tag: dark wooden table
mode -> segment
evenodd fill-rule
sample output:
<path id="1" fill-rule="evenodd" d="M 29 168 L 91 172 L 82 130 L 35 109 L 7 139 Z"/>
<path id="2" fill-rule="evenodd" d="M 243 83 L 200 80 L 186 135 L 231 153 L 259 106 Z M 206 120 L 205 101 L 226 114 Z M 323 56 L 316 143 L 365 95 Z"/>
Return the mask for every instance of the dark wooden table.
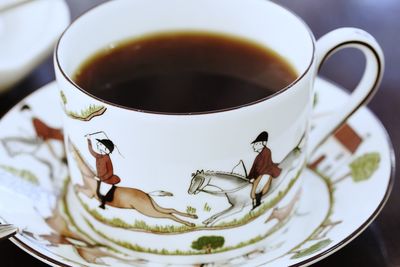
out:
<path id="1" fill-rule="evenodd" d="M 380 91 L 369 106 L 381 120 L 387 129 L 391 137 L 395 148 L 400 147 L 400 78 L 400 22 L 399 18 L 400 10 L 400 0 L 281 0 L 277 1 L 298 13 L 310 26 L 318 38 L 329 31 L 339 27 L 348 26 L 358 27 L 366 30 L 376 37 L 383 47 L 387 60 L 385 76 Z M 400 266 L 400 189 L 397 182 L 389 202 L 375 222 L 362 234 L 347 246 L 333 255 L 314 265 L 319 267 L 340 266 L 364 266 L 371 267 Z M 360 78 L 364 62 L 360 53 L 353 51 L 343 51 L 338 54 L 327 63 L 322 71 L 322 75 L 348 88 L 353 88 Z M 54 79 L 53 65 L 50 57 L 37 68 L 31 75 L 10 91 L 0 96 L 0 116 L 26 95 Z M 8 241 L 0 242 L 0 266 L 8 267 L 27 266 L 33 267 L 45 265 L 22 251 Z M 73 19 L 92 6 L 105 1 L 99 0 L 67 0 L 70 6 Z M 400 158 L 398 149 L 395 155 Z"/>

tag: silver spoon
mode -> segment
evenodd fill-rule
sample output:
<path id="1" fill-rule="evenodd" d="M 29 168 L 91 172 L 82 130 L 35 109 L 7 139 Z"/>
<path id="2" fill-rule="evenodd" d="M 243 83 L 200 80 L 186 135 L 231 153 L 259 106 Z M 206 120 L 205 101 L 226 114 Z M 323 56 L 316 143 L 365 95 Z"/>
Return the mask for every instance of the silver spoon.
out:
<path id="1" fill-rule="evenodd" d="M 4 239 L 8 239 L 8 238 L 13 236 L 18 232 L 18 228 L 13 225 L 9 224 L 0 224 L 0 240 Z"/>

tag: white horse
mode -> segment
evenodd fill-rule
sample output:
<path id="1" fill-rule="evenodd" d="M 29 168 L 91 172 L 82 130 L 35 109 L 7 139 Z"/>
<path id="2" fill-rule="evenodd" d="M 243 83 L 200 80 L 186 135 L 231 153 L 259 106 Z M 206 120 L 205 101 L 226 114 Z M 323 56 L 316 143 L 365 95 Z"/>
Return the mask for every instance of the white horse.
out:
<path id="1" fill-rule="evenodd" d="M 189 194 L 194 195 L 203 192 L 216 196 L 226 197 L 231 206 L 224 211 L 214 214 L 214 215 L 202 222 L 207 226 L 212 226 L 217 222 L 240 212 L 247 206 L 252 205 L 252 200 L 250 196 L 252 185 L 246 177 L 242 175 L 233 173 L 213 171 L 197 171 L 193 176 L 188 192 Z M 276 178 L 272 180 L 271 186 L 267 194 L 262 197 L 263 199 L 274 192 L 284 180 L 289 172 L 304 163 L 304 154 L 298 147 L 288 154 L 285 158 L 279 165 L 282 170 L 280 175 Z"/>

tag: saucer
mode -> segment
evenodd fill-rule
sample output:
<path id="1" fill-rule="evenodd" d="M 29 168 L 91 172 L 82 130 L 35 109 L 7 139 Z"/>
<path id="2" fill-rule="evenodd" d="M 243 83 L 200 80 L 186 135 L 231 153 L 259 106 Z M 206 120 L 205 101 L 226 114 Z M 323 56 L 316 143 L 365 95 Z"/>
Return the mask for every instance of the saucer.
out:
<path id="1" fill-rule="evenodd" d="M 22 79 L 28 74 L 48 56 L 51 54 L 56 40 L 70 22 L 70 16 L 68 6 L 64 0 L 36 0 L 32 1 L 20 0 L 2 0 L 0 6 L 0 92 L 10 87 Z"/>
<path id="2" fill-rule="evenodd" d="M 98 238 L 99 228 L 83 227 L 72 214 L 86 212 L 75 204 L 72 208 L 66 200 L 74 196 L 62 154 L 62 141 L 52 140 L 50 146 L 33 135 L 32 124 L 20 111 L 23 105 L 29 105 L 36 116 L 56 131 L 61 127 L 61 101 L 55 83 L 51 83 L 26 98 L 5 115 L 0 122 L 0 219 L 2 223 L 11 223 L 19 227 L 19 233 L 10 240 L 31 255 L 53 266 L 169 266 L 173 265 L 190 266 L 306 266 L 316 262 L 333 253 L 355 238 L 375 219 L 388 199 L 394 181 L 393 174 L 394 159 L 392 146 L 385 130 L 377 118 L 366 107 L 359 110 L 333 135 L 318 149 L 308 163 L 308 168 L 302 173 L 303 183 L 299 189 L 290 191 L 278 207 L 266 212 L 262 221 L 268 231 L 260 229 L 260 236 L 250 242 L 234 248 L 223 247 L 212 249 L 208 263 L 187 265 L 188 257 L 196 257 L 197 249 L 183 255 L 168 249 L 170 244 L 165 244 L 166 249 L 161 251 L 146 251 L 137 241 L 118 243 L 112 242 L 106 238 Z M 330 117 L 340 103 L 344 103 L 349 96 L 338 87 L 322 79 L 318 79 L 313 124 L 317 125 Z M 162 260 L 149 261 L 149 253 L 153 256 L 163 255 Z M 222 260 L 217 256 L 221 253 L 231 253 L 228 259 Z M 179 243 L 180 239 L 175 237 L 174 242 Z"/>

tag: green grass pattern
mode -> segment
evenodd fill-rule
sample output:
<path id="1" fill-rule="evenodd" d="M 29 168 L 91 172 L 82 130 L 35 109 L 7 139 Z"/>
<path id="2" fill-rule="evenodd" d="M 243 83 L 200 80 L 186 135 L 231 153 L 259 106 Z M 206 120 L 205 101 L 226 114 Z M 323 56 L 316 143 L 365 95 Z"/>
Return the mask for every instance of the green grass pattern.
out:
<path id="1" fill-rule="evenodd" d="M 186 211 L 188 214 L 196 214 L 196 210 L 197 212 L 196 208 L 195 208 L 191 206 L 187 206 Z"/>
<path id="2" fill-rule="evenodd" d="M 64 105 L 65 106 L 68 102 L 68 101 L 64 92 L 61 90 L 60 92 L 60 96 L 61 100 Z"/>
<path id="3" fill-rule="evenodd" d="M 137 244 L 129 243 L 131 242 L 122 241 L 109 237 L 94 227 L 92 223 L 85 219 L 86 222 L 90 228 L 100 236 L 105 239 L 127 249 L 137 252 L 149 253 L 152 254 L 163 255 L 176 256 L 183 255 L 187 256 L 192 255 L 200 255 L 209 254 L 208 252 L 202 251 L 189 250 L 187 251 L 178 250 L 156 249 L 146 248 Z M 236 245 L 232 246 L 228 246 L 211 250 L 211 253 L 220 253 L 244 247 L 258 242 L 264 239 L 277 231 L 283 227 L 289 220 L 286 220 L 280 223 L 279 223 L 271 229 L 266 233 L 262 235 L 259 235 L 247 241 L 241 242 Z"/>
<path id="4" fill-rule="evenodd" d="M 63 108 L 65 113 L 71 118 L 83 121 L 89 121 L 93 118 L 97 116 L 101 116 L 106 111 L 106 107 L 105 107 L 101 105 L 95 105 L 93 104 L 86 108 L 78 112 L 67 110 L 66 104 L 67 105 L 68 104 L 68 100 L 64 92 L 61 89 L 60 93 L 60 97 L 63 104 Z"/>
<path id="5" fill-rule="evenodd" d="M 104 106 L 98 105 L 90 105 L 90 106 L 82 110 L 78 113 L 79 112 L 70 111 L 66 110 L 66 113 L 69 117 L 80 120 L 89 120 L 94 114 L 98 113 L 102 113 L 103 109 L 105 111 L 106 108 Z"/>
<path id="6" fill-rule="evenodd" d="M 96 241 L 89 235 L 79 228 L 72 215 L 70 211 L 69 205 L 67 199 L 68 187 L 70 183 L 70 178 L 67 178 L 64 182 L 64 184 L 62 190 L 62 209 L 68 220 L 71 224 L 77 231 L 85 236 L 94 242 Z"/>
<path id="7" fill-rule="evenodd" d="M 210 212 L 212 209 L 207 202 L 206 204 L 205 202 L 203 209 L 205 212 Z"/>
<path id="8" fill-rule="evenodd" d="M 292 259 L 296 259 L 311 255 L 323 249 L 332 243 L 332 240 L 328 239 L 324 240 L 323 240 L 305 249 L 299 251 L 290 258 Z"/>
<path id="9" fill-rule="evenodd" d="M 36 175 L 31 172 L 32 171 L 22 169 L 18 169 L 14 167 L 10 166 L 0 165 L 0 168 L 9 173 L 13 175 L 17 176 L 26 181 L 35 185 L 39 185 L 40 184 L 39 180 Z"/>

